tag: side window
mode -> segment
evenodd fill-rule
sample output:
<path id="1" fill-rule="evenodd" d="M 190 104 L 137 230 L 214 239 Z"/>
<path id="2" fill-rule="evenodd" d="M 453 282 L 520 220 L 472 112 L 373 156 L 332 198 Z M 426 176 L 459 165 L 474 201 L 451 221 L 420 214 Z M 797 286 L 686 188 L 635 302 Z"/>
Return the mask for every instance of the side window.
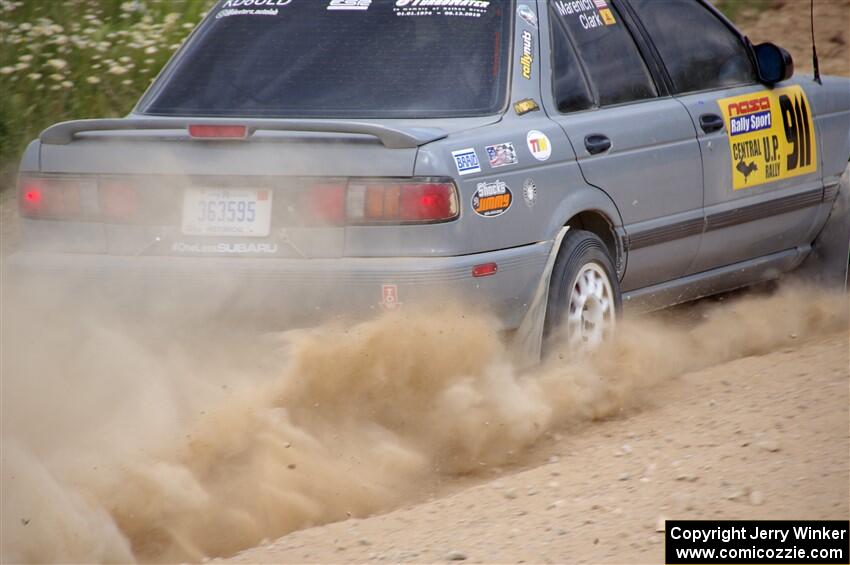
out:
<path id="1" fill-rule="evenodd" d="M 582 65 L 588 77 L 599 104 L 603 106 L 656 97 L 656 91 L 652 79 L 631 35 L 613 5 L 605 0 L 554 0 L 550 5 L 550 18 L 556 43 L 559 35 L 568 36 L 575 47 Z M 556 71 L 559 52 L 556 45 Z"/>
<path id="2" fill-rule="evenodd" d="M 756 76 L 745 46 L 738 36 L 722 21 L 696 0 L 631 0 L 631 3 L 661 56 L 674 84 L 676 93 L 682 93 L 719 88 L 755 82 Z"/>
<path id="3" fill-rule="evenodd" d="M 559 112 L 566 113 L 587 109 L 593 106 L 593 100 L 573 47 L 567 35 L 565 26 L 560 23 L 554 14 L 550 14 L 552 41 L 553 87 L 556 104 Z"/>

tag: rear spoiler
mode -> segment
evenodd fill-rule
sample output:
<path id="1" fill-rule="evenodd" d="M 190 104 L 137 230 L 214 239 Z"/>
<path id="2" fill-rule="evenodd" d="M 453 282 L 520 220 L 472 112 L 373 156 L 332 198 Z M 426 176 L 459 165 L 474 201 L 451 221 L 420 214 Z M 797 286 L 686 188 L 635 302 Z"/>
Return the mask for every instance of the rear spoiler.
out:
<path id="1" fill-rule="evenodd" d="M 118 119 L 94 119 L 63 122 L 52 126 L 43 131 L 40 136 L 41 143 L 53 145 L 65 145 L 71 143 L 76 135 L 84 132 L 140 130 L 181 130 L 196 125 L 246 126 L 250 135 L 257 130 L 340 133 L 369 135 L 378 138 L 385 147 L 394 149 L 415 148 L 447 136 L 447 132 L 437 128 L 405 127 L 391 127 L 370 122 L 325 120 L 282 120 L 196 118 L 130 117 Z"/>

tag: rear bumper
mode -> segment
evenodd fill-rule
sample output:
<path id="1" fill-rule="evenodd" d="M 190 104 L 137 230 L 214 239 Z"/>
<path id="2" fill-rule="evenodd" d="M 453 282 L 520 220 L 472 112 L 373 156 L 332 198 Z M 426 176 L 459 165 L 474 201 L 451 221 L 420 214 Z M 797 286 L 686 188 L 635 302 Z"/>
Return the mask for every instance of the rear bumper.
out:
<path id="1" fill-rule="evenodd" d="M 234 315 L 268 319 L 294 325 L 312 324 L 331 318 L 366 315 L 378 312 L 397 300 L 400 308 L 453 301 L 472 309 L 485 309 L 498 317 L 504 329 L 514 329 L 520 324 L 545 266 L 553 242 L 548 241 L 510 249 L 455 257 L 400 258 L 282 259 L 179 257 L 149 256 L 137 257 L 85 254 L 19 252 L 7 258 L 4 270 L 12 292 L 23 289 L 59 297 L 66 293 L 64 301 L 77 302 L 92 300 L 99 305 L 131 307 L 140 313 L 164 313 L 209 316 Z M 497 274 L 476 278 L 472 276 L 472 266 L 492 262 L 498 265 Z"/>

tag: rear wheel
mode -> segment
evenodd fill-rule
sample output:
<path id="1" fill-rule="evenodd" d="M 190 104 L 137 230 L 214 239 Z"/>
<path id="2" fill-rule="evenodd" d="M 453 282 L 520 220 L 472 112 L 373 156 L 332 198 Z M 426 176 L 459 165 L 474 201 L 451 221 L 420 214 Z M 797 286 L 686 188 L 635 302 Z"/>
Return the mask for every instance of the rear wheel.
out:
<path id="1" fill-rule="evenodd" d="M 544 337 L 547 351 L 557 347 L 565 341 L 568 349 L 575 352 L 588 352 L 600 347 L 613 333 L 621 307 L 620 289 L 613 265 L 613 261 L 605 245 L 599 237 L 590 232 L 582 230 L 570 230 L 563 239 L 552 273 L 544 329 Z"/>

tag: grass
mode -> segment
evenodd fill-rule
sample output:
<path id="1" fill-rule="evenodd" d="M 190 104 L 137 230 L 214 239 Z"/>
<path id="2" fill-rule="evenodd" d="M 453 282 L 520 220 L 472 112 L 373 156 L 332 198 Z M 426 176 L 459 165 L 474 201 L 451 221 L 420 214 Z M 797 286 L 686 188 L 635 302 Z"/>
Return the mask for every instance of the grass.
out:
<path id="1" fill-rule="evenodd" d="M 743 20 L 748 18 L 753 17 L 766 10 L 774 8 L 784 0 L 717 0 L 714 5 L 727 17 L 735 23 L 739 23 Z M 805 1 L 803 0 L 792 0 L 795 1 Z"/>
<path id="2" fill-rule="evenodd" d="M 0 176 L 0 187 L 9 185 L 9 177 L 27 143 L 46 127 L 62 120 L 102 117 L 117 117 L 128 113 L 162 67 L 211 6 L 214 0 L 64 0 L 60 1 L 0 0 L 0 142 Z"/>

